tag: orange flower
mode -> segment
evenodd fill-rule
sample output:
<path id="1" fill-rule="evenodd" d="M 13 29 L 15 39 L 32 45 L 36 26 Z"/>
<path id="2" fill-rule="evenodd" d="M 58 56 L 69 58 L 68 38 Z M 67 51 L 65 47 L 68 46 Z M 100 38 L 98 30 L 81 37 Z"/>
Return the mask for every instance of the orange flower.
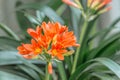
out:
<path id="1" fill-rule="evenodd" d="M 30 28 L 27 29 L 28 34 L 34 38 L 35 40 L 39 40 L 37 39 L 41 38 L 42 34 L 41 35 L 42 31 L 42 27 L 41 29 L 38 25 L 36 29 L 37 30 L 34 30 Z"/>
<path id="2" fill-rule="evenodd" d="M 66 30 L 67 30 L 69 29 L 65 26 L 60 25 L 60 23 L 56 22 L 57 23 L 53 23 L 49 22 L 47 25 L 44 21 L 41 26 L 43 30 L 45 36 L 50 37 L 51 41 L 56 34 L 64 32 Z"/>
<path id="3" fill-rule="evenodd" d="M 42 49 L 41 49 L 39 44 L 34 40 L 32 38 L 31 43 L 32 44 L 22 44 L 22 46 L 18 46 L 17 49 L 18 49 L 20 54 L 23 55 L 24 58 L 30 59 L 34 58 L 39 54 L 41 53 Z"/>
<path id="4" fill-rule="evenodd" d="M 70 32 L 69 32 L 67 27 L 65 26 L 60 25 L 60 23 L 56 22 L 57 23 L 53 23 L 49 22 L 47 25 L 44 21 L 41 26 L 37 26 L 36 30 L 34 30 L 30 28 L 27 31 L 35 40 L 32 39 L 31 42 L 33 44 L 21 44 L 23 45 L 18 47 L 19 53 L 23 55 L 24 57 L 28 58 L 32 58 L 36 56 L 41 53 L 42 49 L 43 50 L 47 53 L 53 58 L 56 58 L 60 60 L 64 60 L 64 55 L 67 51 L 67 48 L 70 47 L 75 46 L 79 46 L 79 44 L 76 44 L 76 38 L 71 30 Z"/>
<path id="5" fill-rule="evenodd" d="M 70 0 L 62 0 L 64 3 L 75 7 L 78 8 L 80 7 L 75 3 Z"/>
<path id="6" fill-rule="evenodd" d="M 36 30 L 34 30 L 30 28 L 27 30 L 28 34 L 29 34 L 42 46 L 40 47 L 47 48 L 48 48 L 48 46 L 51 40 L 50 37 L 46 36 L 42 33 L 43 29 L 39 26 L 37 26 Z"/>
<path id="7" fill-rule="evenodd" d="M 88 7 L 93 9 L 98 10 L 103 8 L 113 0 L 88 0 Z M 108 10 L 110 9 L 105 9 Z"/>
<path id="8" fill-rule="evenodd" d="M 30 34 L 31 35 L 33 39 L 31 40 L 31 44 L 23 44 L 16 49 L 18 49 L 20 54 L 24 56 L 22 57 L 28 58 L 26 59 L 31 59 L 38 56 L 39 54 L 40 56 L 43 50 L 46 53 L 43 53 L 41 57 L 43 57 L 45 59 L 49 62 L 48 67 L 48 71 L 51 75 L 52 73 L 52 68 L 51 59 L 57 58 L 59 60 L 64 60 L 64 58 L 65 54 L 70 55 L 72 54 L 70 53 L 75 51 L 68 51 L 67 48 L 70 47 L 75 46 L 79 46 L 79 44 L 76 44 L 76 38 L 72 31 L 68 31 L 68 28 L 65 26 L 63 26 L 59 23 L 58 22 L 54 23 L 49 22 L 48 24 L 44 22 L 43 22 L 41 26 L 37 26 L 36 30 L 30 28 L 27 30 L 28 34 Z M 47 60 L 51 60 L 49 61 Z"/>
<path id="9" fill-rule="evenodd" d="M 66 48 L 74 46 L 79 46 L 79 44 L 76 44 L 76 38 L 71 30 L 71 32 L 68 32 L 68 30 L 66 30 L 62 33 L 58 34 L 54 36 L 52 43 L 52 48 L 48 51 L 50 55 L 51 53 L 52 57 L 56 57 L 60 60 L 64 60 L 64 55 L 67 51 L 67 49 Z"/>

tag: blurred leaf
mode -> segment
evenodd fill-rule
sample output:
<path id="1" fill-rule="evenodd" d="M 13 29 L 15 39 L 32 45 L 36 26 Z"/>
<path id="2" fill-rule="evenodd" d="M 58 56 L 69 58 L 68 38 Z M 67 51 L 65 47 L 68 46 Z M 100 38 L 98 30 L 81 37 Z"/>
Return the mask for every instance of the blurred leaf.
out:
<path id="1" fill-rule="evenodd" d="M 90 35 L 90 33 L 92 29 L 93 28 L 95 23 L 96 23 L 97 17 L 95 20 L 88 22 L 90 23 L 84 22 L 84 23 L 82 27 L 83 27 L 81 30 L 81 34 L 85 33 L 83 34 L 85 35 L 80 35 L 81 46 L 83 47 L 80 47 L 80 49 L 79 54 L 80 54 L 78 59 L 79 63 L 77 64 L 80 64 L 84 62 L 85 62 L 86 54 L 87 51 L 90 51 L 88 50 L 89 48 L 87 41 Z M 91 26 L 91 28 L 88 27 Z M 85 27 L 86 25 L 86 29 Z"/>
<path id="2" fill-rule="evenodd" d="M 67 80 L 67 78 L 65 70 L 62 62 L 61 61 L 57 62 L 59 61 L 56 61 L 58 70 L 61 78 L 61 80 Z"/>
<path id="3" fill-rule="evenodd" d="M 14 65 L 23 64 L 36 71 L 41 75 L 44 76 L 44 74 L 41 69 L 36 66 L 33 64 L 31 63 L 35 63 L 40 65 L 42 64 L 46 64 L 45 63 L 41 63 L 41 61 L 39 61 L 39 63 L 36 62 L 38 61 L 34 62 L 36 61 L 27 60 L 23 59 L 18 53 L 17 51 L 0 51 L 0 66 L 5 65 L 9 65 L 16 64 Z M 23 67 L 22 66 L 22 68 L 23 68 Z"/>
<path id="4" fill-rule="evenodd" d="M 115 78 L 115 77 L 104 74 L 98 73 L 93 73 L 92 76 L 95 76 L 102 80 L 119 80 Z"/>
<path id="5" fill-rule="evenodd" d="M 25 17 L 23 12 L 17 11 L 16 14 L 17 19 L 22 32 L 22 33 L 27 35 L 26 30 L 30 27 L 32 27 L 31 24 L 26 17 Z"/>
<path id="6" fill-rule="evenodd" d="M 2 71 L 12 74 L 25 78 L 29 80 L 32 80 L 30 76 L 29 76 L 22 72 L 24 71 L 21 70 L 17 67 L 12 65 L 10 66 L 6 65 L 8 66 L 0 66 L 0 71 Z"/>
<path id="7" fill-rule="evenodd" d="M 0 80 L 17 80 L 15 79 L 20 80 L 28 80 L 28 79 L 18 76 L 14 74 L 9 73 L 2 71 L 0 71 Z"/>
<path id="8" fill-rule="evenodd" d="M 14 64 L 15 65 L 16 64 L 17 65 L 17 64 L 23 64 L 23 61 L 20 59 L 19 58 L 22 58 L 22 56 L 21 55 L 19 55 L 17 51 L 8 51 L 6 50 L 6 51 L 0 51 L 0 64 L 1 66 L 4 66 L 4 65 L 13 65 Z M 32 63 L 37 65 L 38 64 L 38 65 L 45 65 L 45 62 L 40 60 L 24 60 L 27 61 L 28 63 L 30 63 L 30 64 Z M 20 57 L 18 58 L 18 57 Z"/>
<path id="9" fill-rule="evenodd" d="M 36 15 L 38 19 L 40 22 L 41 24 L 44 19 L 45 17 L 45 14 L 42 12 L 38 10 L 36 11 Z"/>
<path id="10" fill-rule="evenodd" d="M 43 76 L 44 76 L 44 72 L 39 68 L 30 62 L 29 62 L 26 60 L 22 58 L 18 57 L 19 59 L 20 60 L 21 60 L 23 64 L 33 69 L 39 73 Z"/>
<path id="11" fill-rule="evenodd" d="M 80 18 L 81 13 L 79 9 L 72 7 L 70 7 L 71 11 L 71 15 L 72 19 L 71 18 L 72 22 L 71 20 L 72 24 L 72 26 L 76 36 L 77 36 L 77 39 L 79 39 L 79 33 L 78 35 L 79 31 L 79 26 L 80 28 L 79 24 Z"/>
<path id="12" fill-rule="evenodd" d="M 0 49 L 3 50 L 16 50 L 16 48 L 19 44 L 20 46 L 20 42 L 10 38 L 4 37 L 0 37 L 0 45 L 3 45 L 1 46 L 0 47 Z"/>
<path id="13" fill-rule="evenodd" d="M 4 65 L 15 64 L 20 64 L 22 62 L 15 56 L 21 56 L 16 52 L 18 51 L 0 51 L 0 65 Z"/>
<path id="14" fill-rule="evenodd" d="M 22 5 L 17 8 L 17 10 L 26 9 L 31 9 L 40 10 L 40 12 L 42 12 L 51 20 L 55 22 L 57 21 L 61 23 L 62 24 L 64 24 L 64 22 L 61 17 L 59 17 L 53 9 L 47 6 L 41 5 L 43 4 L 38 4 L 34 3 L 32 4 L 28 4 Z"/>
<path id="15" fill-rule="evenodd" d="M 79 76 L 82 74 L 82 70 L 83 72 L 85 68 L 86 70 L 86 66 L 87 68 L 90 64 L 89 62 L 86 63 L 79 65 L 78 69 L 77 67 L 74 73 L 72 74 L 71 75 L 69 79 L 70 80 L 78 80 Z M 91 64 L 92 65 L 92 62 Z"/>
<path id="16" fill-rule="evenodd" d="M 84 74 L 82 73 L 87 71 L 85 69 L 90 66 L 94 64 L 91 63 L 94 62 L 100 63 L 105 66 L 112 71 L 113 71 L 116 76 L 120 79 L 120 66 L 116 63 L 110 59 L 106 58 L 97 58 L 92 60 L 91 60 L 86 63 L 83 64 L 78 67 L 74 73 L 70 76 L 70 80 L 78 80 L 78 79 L 82 80 L 80 76 L 82 75 L 80 74 Z M 90 67 L 88 70 L 91 69 Z M 94 68 L 93 66 L 92 68 Z"/>
<path id="17" fill-rule="evenodd" d="M 0 28 L 4 30 L 7 34 L 17 40 L 21 40 L 20 39 L 10 28 L 5 25 L 1 23 L 0 24 Z"/>
<path id="18" fill-rule="evenodd" d="M 51 20 L 55 22 L 57 22 L 55 21 L 62 23 L 60 24 L 64 24 L 64 22 L 61 17 L 58 16 L 54 10 L 47 6 L 45 6 L 42 10 L 47 17 Z"/>
<path id="19" fill-rule="evenodd" d="M 30 22 L 34 24 L 38 25 L 42 22 L 40 21 L 36 18 L 36 17 L 31 15 L 27 13 L 25 13 L 25 17 L 27 17 Z"/>
<path id="20" fill-rule="evenodd" d="M 18 65 L 18 67 L 28 74 L 30 76 L 35 80 L 41 80 L 38 74 L 32 69 L 26 66 L 20 65 Z"/>
<path id="21" fill-rule="evenodd" d="M 111 28 L 115 27 L 115 25 L 120 21 L 120 17 L 118 18 L 113 22 L 112 23 L 110 26 L 107 27 Z M 104 39 L 108 34 L 111 30 L 112 29 L 108 29 L 103 35 L 101 38 L 103 41 Z"/>
<path id="22" fill-rule="evenodd" d="M 25 9 L 34 9 L 38 10 L 43 8 L 44 6 L 44 4 L 40 3 L 30 3 L 26 4 L 22 4 L 16 7 L 16 9 L 17 11 Z"/>
<path id="23" fill-rule="evenodd" d="M 95 33 L 95 34 L 90 37 L 89 36 L 88 42 L 89 42 L 96 38 L 96 37 L 100 37 L 100 36 L 105 34 L 107 32 L 113 29 L 114 28 L 116 27 L 109 27 L 107 28 Z"/>
<path id="24" fill-rule="evenodd" d="M 104 50 L 105 49 L 114 43 L 118 40 L 120 39 L 120 34 L 118 32 L 117 34 L 112 36 L 108 39 L 102 43 L 96 48 L 94 48 L 96 49 L 92 51 L 94 52 L 88 53 L 89 54 L 88 59 L 92 59 L 96 57 L 99 57 L 102 53 Z M 104 54 L 108 54 L 110 53 L 106 53 Z"/>
<path id="25" fill-rule="evenodd" d="M 51 0 L 53 1 L 49 1 L 48 6 L 50 6 L 52 9 L 57 10 L 60 5 L 62 5 L 62 1 L 60 0 Z"/>
<path id="26" fill-rule="evenodd" d="M 113 74 L 117 74 L 116 75 L 120 80 L 120 65 L 119 65 L 110 59 L 106 58 L 98 58 L 94 60 L 98 62 L 99 62 L 108 68 L 112 71 L 115 73 Z"/>
<path id="27" fill-rule="evenodd" d="M 116 54 L 116 52 L 120 50 L 120 44 L 119 40 L 115 42 L 110 45 L 108 45 L 110 46 L 105 49 L 104 50 L 100 56 L 109 57 L 110 57 Z"/>

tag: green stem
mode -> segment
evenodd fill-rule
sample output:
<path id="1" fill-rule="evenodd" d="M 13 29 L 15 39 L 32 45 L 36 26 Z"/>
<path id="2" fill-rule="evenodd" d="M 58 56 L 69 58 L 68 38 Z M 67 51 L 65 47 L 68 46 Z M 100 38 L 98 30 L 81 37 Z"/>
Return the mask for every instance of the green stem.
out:
<path id="1" fill-rule="evenodd" d="M 56 62 L 57 64 L 58 70 L 60 74 L 61 78 L 61 80 L 67 80 L 65 72 L 63 65 L 63 63 L 61 62 Z"/>
<path id="2" fill-rule="evenodd" d="M 50 76 L 50 74 L 48 72 L 48 66 L 49 62 L 47 62 L 46 67 L 46 71 L 45 80 L 49 80 Z"/>
<path id="3" fill-rule="evenodd" d="M 86 28 L 87 30 L 88 21 L 86 20 L 83 25 L 83 26 L 79 39 L 80 37 L 79 42 L 81 45 L 83 41 L 85 36 Z M 79 56 L 79 53 L 81 49 L 82 48 L 78 47 L 75 54 L 73 65 L 72 69 L 71 74 L 74 73 L 75 70 L 77 65 L 77 61 Z"/>

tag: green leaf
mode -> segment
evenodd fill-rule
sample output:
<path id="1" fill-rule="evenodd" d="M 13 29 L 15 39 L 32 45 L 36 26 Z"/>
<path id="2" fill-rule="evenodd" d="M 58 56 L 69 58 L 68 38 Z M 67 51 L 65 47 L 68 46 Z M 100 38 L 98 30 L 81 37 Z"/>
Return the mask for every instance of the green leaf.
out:
<path id="1" fill-rule="evenodd" d="M 17 65 L 17 64 L 24 64 L 23 61 L 20 59 L 19 58 L 22 58 L 22 56 L 20 54 L 19 55 L 17 51 L 0 51 L 0 64 L 1 66 L 4 66 L 4 65 Z M 40 60 L 24 60 L 27 61 L 28 63 L 32 64 L 32 63 L 37 65 L 45 65 L 45 62 Z M 18 58 L 18 57 L 20 57 Z M 54 65 L 53 65 L 54 66 Z"/>
<path id="2" fill-rule="evenodd" d="M 61 79 L 62 80 L 67 80 L 67 78 L 64 67 L 62 62 L 58 62 L 56 61 L 58 69 Z"/>
<path id="3" fill-rule="evenodd" d="M 10 28 L 5 25 L 1 23 L 0 24 L 0 28 L 4 30 L 7 34 L 17 40 L 21 40 L 20 39 Z"/>
<path id="4" fill-rule="evenodd" d="M 96 37 L 100 37 L 100 36 L 105 34 L 107 32 L 113 29 L 114 28 L 116 27 L 109 27 L 107 28 L 102 30 L 98 32 L 97 32 L 88 38 L 88 42 L 89 42 L 96 38 Z"/>
<path id="5" fill-rule="evenodd" d="M 22 58 L 18 57 L 19 60 L 21 60 L 23 64 L 33 69 L 39 73 L 40 75 L 44 76 L 44 72 L 39 68 L 30 62 L 29 62 L 26 60 Z"/>
<path id="6" fill-rule="evenodd" d="M 24 9 L 34 9 L 38 10 L 43 8 L 44 6 L 44 4 L 40 3 L 29 3 L 25 4 L 22 4 L 16 7 L 16 11 L 17 11 Z"/>
<path id="7" fill-rule="evenodd" d="M 30 26 L 31 28 L 31 24 L 28 20 L 24 15 L 24 13 L 20 11 L 16 11 L 16 17 L 18 21 L 19 26 L 22 32 L 21 34 L 23 34 L 27 35 L 26 31 Z"/>
<path id="8" fill-rule="evenodd" d="M 9 66 L 9 65 L 6 66 L 2 67 L 4 66 L 0 66 L 0 71 L 2 71 L 16 75 L 27 79 L 30 80 L 31 80 L 31 77 L 22 72 L 19 68 L 13 65 Z"/>
<path id="9" fill-rule="evenodd" d="M 38 25 L 42 22 L 40 21 L 34 16 L 27 13 L 25 13 L 25 17 L 27 17 L 30 22 L 34 24 Z"/>
<path id="10" fill-rule="evenodd" d="M 16 50 L 17 46 L 20 45 L 20 42 L 10 38 L 6 37 L 0 37 L 0 45 L 3 45 L 1 46 L 0 47 L 0 49 L 3 50 Z"/>
<path id="11" fill-rule="evenodd" d="M 63 16 L 62 15 L 65 11 L 67 6 L 64 4 L 62 4 L 56 11 L 56 12 L 59 16 Z"/>
<path id="12" fill-rule="evenodd" d="M 42 12 L 38 10 L 36 11 L 36 15 L 40 23 L 42 23 L 43 19 L 44 21 L 45 16 L 46 15 Z"/>
<path id="13" fill-rule="evenodd" d="M 107 27 L 111 28 L 115 27 L 116 24 L 120 21 L 120 17 L 118 18 L 109 26 Z M 103 35 L 101 38 L 103 41 L 105 38 L 111 30 L 112 29 L 108 29 Z"/>
<path id="14" fill-rule="evenodd" d="M 89 54 L 88 59 L 92 59 L 96 57 L 98 57 L 103 54 L 103 51 L 107 48 L 118 40 L 119 40 L 120 36 L 120 34 L 118 32 L 117 34 L 112 36 L 108 39 L 106 40 L 102 43 L 96 48 L 92 51 L 90 52 L 88 52 L 88 56 Z M 106 53 L 104 54 L 108 54 L 110 53 Z"/>
<path id="15" fill-rule="evenodd" d="M 105 66 L 106 67 L 110 70 L 120 79 L 120 66 L 116 63 L 110 59 L 107 58 L 96 58 L 96 59 L 91 60 L 81 65 L 75 70 L 75 72 L 71 75 L 69 80 L 78 80 L 78 78 L 81 79 L 80 76 L 85 72 L 95 67 L 88 68 L 90 66 L 94 65 L 93 63 L 99 63 Z M 87 68 L 88 68 L 88 69 Z M 86 69 L 87 69 L 87 70 Z"/>
<path id="16" fill-rule="evenodd" d="M 1 66 L 4 65 L 16 64 L 20 64 L 22 62 L 15 56 L 21 56 L 16 52 L 18 51 L 0 51 L 0 64 Z"/>
<path id="17" fill-rule="evenodd" d="M 116 54 L 116 52 L 120 50 L 120 44 L 119 40 L 115 42 L 110 45 L 108 45 L 110 46 L 105 49 L 104 50 L 100 56 L 101 56 L 104 57 L 102 56 L 106 57 L 110 57 Z"/>
<path id="18" fill-rule="evenodd" d="M 32 9 L 39 10 L 39 11 L 44 13 L 49 19 L 55 22 L 61 22 L 59 23 L 64 24 L 64 22 L 61 17 L 57 15 L 55 11 L 51 8 L 47 6 L 41 5 L 43 4 L 34 3 L 32 4 L 28 4 L 22 5 L 16 9 L 19 9 L 17 10 L 26 9 Z"/>
<path id="19" fill-rule="evenodd" d="M 110 59 L 106 58 L 98 58 L 93 61 L 96 61 L 102 64 L 108 68 L 112 71 L 113 71 L 113 72 L 120 80 L 120 65 L 119 65 Z"/>
<path id="20" fill-rule="evenodd" d="M 61 4 L 62 6 L 62 1 L 60 0 L 51 0 L 53 1 L 49 1 L 48 6 L 50 6 L 52 9 L 57 10 L 58 9 Z"/>
<path id="21" fill-rule="evenodd" d="M 20 80 L 29 80 L 23 77 L 18 76 L 14 74 L 9 73 L 2 71 L 0 71 L 0 80 L 17 80 L 15 79 Z"/>
<path id="22" fill-rule="evenodd" d="M 37 74 L 33 69 L 23 65 L 18 65 L 18 67 L 28 74 L 30 76 L 35 80 L 41 80 L 39 74 L 38 76 L 38 72 Z"/>
<path id="23" fill-rule="evenodd" d="M 12 64 L 18 65 L 18 64 L 23 64 L 29 67 L 29 68 L 32 68 L 34 70 L 37 71 L 40 75 L 44 76 L 44 74 L 41 69 L 36 66 L 34 64 L 31 63 L 36 63 L 30 60 L 28 61 L 28 60 L 23 59 L 16 51 L 0 51 L 0 64 L 2 66 L 2 65 L 12 65 Z M 41 65 L 41 63 L 37 63 L 38 64 Z M 39 61 L 40 62 L 40 61 Z M 43 63 L 42 64 L 43 64 Z"/>
<path id="24" fill-rule="evenodd" d="M 99 79 L 104 80 L 117 80 L 119 79 L 113 76 L 107 75 L 103 73 L 92 73 L 92 76 L 98 77 Z"/>
<path id="25" fill-rule="evenodd" d="M 80 28 L 79 24 L 80 18 L 81 13 L 79 9 L 72 7 L 70 7 L 71 11 L 71 15 L 72 19 L 71 18 L 72 26 L 76 36 L 77 36 L 78 39 L 79 37 L 78 32 L 79 34 L 79 26 Z"/>
<path id="26" fill-rule="evenodd" d="M 86 63 L 79 65 L 78 68 L 75 69 L 74 73 L 72 73 L 69 79 L 70 80 L 78 80 L 79 76 L 82 74 L 82 70 L 83 72 L 86 68 L 86 66 L 87 68 L 90 64 L 91 63 L 87 62 Z M 92 62 L 91 64 L 92 65 Z"/>
<path id="27" fill-rule="evenodd" d="M 64 22 L 61 17 L 58 16 L 54 10 L 47 6 L 45 6 L 42 10 L 47 17 L 51 20 L 55 22 L 61 22 L 59 23 L 64 24 Z"/>

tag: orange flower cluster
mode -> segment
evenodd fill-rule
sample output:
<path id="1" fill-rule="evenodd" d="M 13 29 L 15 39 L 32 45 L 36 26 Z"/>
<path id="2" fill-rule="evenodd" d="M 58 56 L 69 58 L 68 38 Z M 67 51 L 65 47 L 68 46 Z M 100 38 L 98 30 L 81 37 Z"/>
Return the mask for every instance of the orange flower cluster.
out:
<path id="1" fill-rule="evenodd" d="M 104 12 L 109 11 L 111 9 L 111 6 L 106 8 L 105 6 L 110 3 L 112 0 L 87 0 L 87 6 L 89 8 L 92 9 L 92 11 L 91 11 L 92 13 L 96 13 L 96 14 L 98 13 L 98 14 L 104 13 Z M 62 0 L 65 4 L 76 7 L 76 8 L 80 8 L 82 10 L 84 9 L 83 6 L 81 5 L 81 2 L 79 0 L 73 0 L 73 1 L 72 0 Z M 93 10 L 95 10 L 93 11 Z M 75 2 L 74 2 L 75 1 Z M 97 12 L 96 12 L 97 11 Z"/>
<path id="2" fill-rule="evenodd" d="M 88 0 L 88 7 L 94 9 L 94 10 L 98 10 L 102 9 L 113 0 Z M 111 9 L 111 8 L 112 7 L 108 7 L 104 9 L 107 11 Z"/>
<path id="3" fill-rule="evenodd" d="M 54 23 L 49 22 L 48 24 L 44 22 L 43 22 L 41 26 L 37 26 L 36 30 L 29 28 L 27 31 L 30 36 L 32 36 L 33 39 L 32 39 L 30 44 L 23 44 L 16 49 L 18 49 L 20 54 L 24 56 L 22 57 L 28 58 L 26 59 L 31 59 L 36 57 L 41 54 L 42 54 L 43 50 L 45 53 L 46 54 L 50 55 L 51 59 L 56 58 L 59 60 L 64 60 L 64 53 L 65 55 L 68 51 L 67 48 L 73 46 L 79 46 L 79 44 L 76 44 L 76 38 L 73 33 L 72 31 L 68 31 L 68 28 L 65 26 L 63 26 L 59 23 L 58 22 Z"/>
<path id="4" fill-rule="evenodd" d="M 50 21 L 47 25 L 44 21 L 41 26 L 37 26 L 36 30 L 30 28 L 26 31 L 28 32 L 30 36 L 32 36 L 33 39 L 32 39 L 30 44 L 23 44 L 17 48 L 19 52 L 24 58 L 31 59 L 37 57 L 41 54 L 42 54 L 47 58 L 45 55 L 49 55 L 49 58 L 52 59 L 57 58 L 59 60 L 64 60 L 64 55 L 69 53 L 70 54 L 68 55 L 72 54 L 70 53 L 69 52 L 72 52 L 74 51 L 68 51 L 67 48 L 73 46 L 79 46 L 79 44 L 76 44 L 76 38 L 71 30 L 70 32 L 69 32 L 67 27 L 65 26 L 59 25 L 61 24 L 57 22 L 55 23 L 51 23 Z M 49 74 L 52 74 L 52 66 L 51 61 L 48 61 L 48 70 Z M 45 53 L 42 53 L 43 52 Z"/>

